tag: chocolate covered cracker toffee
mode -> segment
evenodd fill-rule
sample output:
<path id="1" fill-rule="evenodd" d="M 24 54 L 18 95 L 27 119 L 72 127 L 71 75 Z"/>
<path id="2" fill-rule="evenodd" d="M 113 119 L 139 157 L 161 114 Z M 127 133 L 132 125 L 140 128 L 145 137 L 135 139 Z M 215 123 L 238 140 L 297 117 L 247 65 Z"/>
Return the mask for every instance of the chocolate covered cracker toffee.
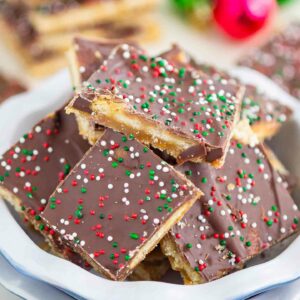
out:
<path id="1" fill-rule="evenodd" d="M 197 72 L 190 71 L 183 68 L 178 68 L 161 57 L 149 57 L 135 48 L 127 45 L 123 45 L 118 47 L 105 63 L 90 78 L 86 83 L 86 89 L 76 96 L 67 107 L 67 111 L 97 123 L 129 134 L 135 132 L 138 139 L 161 150 L 165 150 L 180 162 L 192 159 L 196 161 L 207 161 L 220 166 L 225 156 L 231 133 L 239 116 L 240 98 L 244 90 L 238 86 L 201 77 Z"/>
<path id="2" fill-rule="evenodd" d="M 296 205 L 286 189 L 282 178 L 274 169 L 267 158 L 263 147 L 259 144 L 246 145 L 233 138 L 223 167 L 219 169 L 213 168 L 207 164 L 197 164 L 188 162 L 176 168 L 183 173 L 198 187 L 203 191 L 204 196 L 199 199 L 180 222 L 174 226 L 162 242 L 162 249 L 169 258 L 173 268 L 181 272 L 186 284 L 200 283 L 213 280 L 242 267 L 245 261 L 256 255 L 285 238 L 297 230 L 300 214 Z"/>
<path id="3" fill-rule="evenodd" d="M 2 0 L 0 3 L 0 32 L 4 41 L 20 59 L 23 63 L 27 71 L 32 75 L 40 77 L 48 74 L 60 68 L 65 64 L 64 53 L 70 47 L 72 39 L 78 34 L 88 37 L 104 38 L 116 40 L 118 39 L 137 40 L 141 42 L 153 41 L 159 34 L 159 30 L 156 22 L 149 22 L 150 17 L 141 14 L 137 17 L 132 18 L 130 14 L 137 13 L 133 10 L 139 8 L 143 10 L 147 4 L 148 0 L 136 1 L 95 1 L 83 2 L 71 1 L 71 3 L 64 1 L 53 1 L 37 3 L 29 3 L 25 0 L 16 1 Z M 110 18 L 104 18 L 105 8 Z M 122 13 L 118 11 L 118 7 Z"/>
<path id="4" fill-rule="evenodd" d="M 241 119 L 247 118 L 254 132 L 260 140 L 270 138 L 275 135 L 284 123 L 290 119 L 292 113 L 289 107 L 269 97 L 255 86 L 250 84 L 244 84 L 245 88 L 245 93 L 242 100 L 241 113 Z M 190 69 L 194 69 L 199 71 L 211 78 L 215 80 L 220 80 L 232 82 L 239 82 L 239 80 L 231 76 L 223 70 L 217 68 L 211 65 L 196 62 L 187 52 L 177 45 L 174 45 L 170 50 L 163 53 L 162 56 L 170 61 Z"/>
<path id="5" fill-rule="evenodd" d="M 70 173 L 66 180 L 59 186 L 51 197 L 46 209 L 42 215 L 49 226 L 62 236 L 63 240 L 91 264 L 96 271 L 114 280 L 124 280 L 132 271 L 135 266 L 156 246 L 159 241 L 193 204 L 202 193 L 170 166 L 158 157 L 150 150 L 135 140 L 133 136 L 125 136 L 107 129 L 104 134 Z"/>
<path id="6" fill-rule="evenodd" d="M 23 135 L 17 143 L 1 156 L 0 163 L 0 195 L 6 200 L 12 204 L 16 210 L 25 216 L 51 243 L 52 251 L 59 255 L 66 256 L 72 260 L 74 256 L 65 248 L 61 244 L 52 230 L 41 221 L 40 214 L 44 209 L 51 194 L 60 181 L 64 179 L 71 169 L 81 158 L 90 146 L 78 133 L 75 118 L 65 114 L 64 109 L 61 109 L 35 125 L 31 132 Z"/>

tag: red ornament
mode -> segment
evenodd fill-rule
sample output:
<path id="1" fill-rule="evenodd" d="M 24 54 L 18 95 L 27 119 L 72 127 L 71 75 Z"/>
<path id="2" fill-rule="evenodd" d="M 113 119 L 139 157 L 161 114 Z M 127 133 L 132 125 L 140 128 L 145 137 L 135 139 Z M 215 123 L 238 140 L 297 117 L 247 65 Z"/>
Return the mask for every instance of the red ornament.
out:
<path id="1" fill-rule="evenodd" d="M 213 10 L 214 19 L 217 23 L 227 34 L 236 39 L 244 39 L 251 36 L 261 29 L 271 20 L 277 9 L 277 5 L 275 0 L 215 0 L 215 4 Z"/>

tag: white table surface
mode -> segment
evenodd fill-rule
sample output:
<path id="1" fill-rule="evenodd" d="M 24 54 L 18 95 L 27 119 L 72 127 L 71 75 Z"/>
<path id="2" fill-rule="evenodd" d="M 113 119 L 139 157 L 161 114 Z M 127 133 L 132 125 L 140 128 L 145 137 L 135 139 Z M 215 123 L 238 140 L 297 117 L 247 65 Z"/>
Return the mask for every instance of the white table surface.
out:
<path id="1" fill-rule="evenodd" d="M 216 28 L 211 28 L 204 32 L 201 32 L 185 24 L 176 16 L 172 14 L 164 0 L 161 8 L 156 17 L 161 24 L 162 30 L 162 40 L 149 46 L 151 52 L 156 53 L 169 47 L 172 42 L 178 43 L 200 60 L 218 65 L 225 68 L 232 66 L 237 59 L 251 47 L 263 40 L 268 33 L 267 31 L 261 33 L 252 39 L 242 43 L 233 41 L 220 34 Z M 45 293 L 40 292 L 47 288 L 47 299 L 63 300 L 71 298 L 53 288 L 29 278 L 17 272 L 0 256 L 0 272 L 6 272 L 6 279 L 11 277 L 10 287 L 13 292 L 17 292 L 11 287 L 15 282 L 16 286 L 26 286 L 29 294 L 21 296 L 27 299 L 45 299 Z M 0 39 L 0 69 L 5 72 L 14 76 L 32 85 L 38 84 L 38 81 L 25 77 L 21 67 L 11 54 L 2 43 Z M 283 299 L 296 300 L 300 299 L 300 280 L 297 281 L 263 294 L 255 298 L 258 300 L 270 299 L 275 300 Z M 300 20 L 300 1 L 295 0 L 288 5 L 280 9 L 276 22 L 275 27 L 281 27 L 293 20 Z M 22 299 L 5 289 L 0 280 L 0 300 L 11 300 Z M 8 286 L 6 280 L 5 285 Z"/>

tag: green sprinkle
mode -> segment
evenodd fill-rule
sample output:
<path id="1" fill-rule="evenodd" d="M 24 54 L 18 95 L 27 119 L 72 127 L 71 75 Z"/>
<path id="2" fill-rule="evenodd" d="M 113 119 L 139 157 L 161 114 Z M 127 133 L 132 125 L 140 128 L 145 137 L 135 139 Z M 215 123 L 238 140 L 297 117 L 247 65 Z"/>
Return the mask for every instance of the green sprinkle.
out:
<path id="1" fill-rule="evenodd" d="M 179 78 L 183 78 L 185 74 L 185 68 L 180 68 L 179 71 Z"/>
<path id="2" fill-rule="evenodd" d="M 277 211 L 277 207 L 278 206 L 274 205 L 271 207 L 272 211 L 276 212 Z"/>
<path id="3" fill-rule="evenodd" d="M 207 183 L 207 181 L 208 181 L 206 177 L 203 177 L 201 180 L 202 183 Z"/>
<path id="4" fill-rule="evenodd" d="M 114 161 L 113 163 L 112 161 L 112 166 L 113 168 L 117 168 L 118 166 L 118 162 Z"/>
<path id="5" fill-rule="evenodd" d="M 187 249 L 191 249 L 192 248 L 192 244 L 190 243 L 188 243 L 185 245 Z"/>
<path id="6" fill-rule="evenodd" d="M 129 261 L 131 259 L 129 255 L 125 255 L 125 261 Z"/>
<path id="7" fill-rule="evenodd" d="M 225 240 L 221 240 L 220 243 L 221 246 L 226 246 L 226 241 Z"/>
<path id="8" fill-rule="evenodd" d="M 136 233 L 131 233 L 129 234 L 130 238 L 135 240 L 139 239 L 139 235 Z"/>
<path id="9" fill-rule="evenodd" d="M 50 207 L 51 209 L 55 209 L 56 208 L 56 204 L 52 203 L 51 202 Z"/>
<path id="10" fill-rule="evenodd" d="M 83 214 L 81 210 L 77 209 L 75 212 L 75 216 L 80 219 L 83 218 Z"/>

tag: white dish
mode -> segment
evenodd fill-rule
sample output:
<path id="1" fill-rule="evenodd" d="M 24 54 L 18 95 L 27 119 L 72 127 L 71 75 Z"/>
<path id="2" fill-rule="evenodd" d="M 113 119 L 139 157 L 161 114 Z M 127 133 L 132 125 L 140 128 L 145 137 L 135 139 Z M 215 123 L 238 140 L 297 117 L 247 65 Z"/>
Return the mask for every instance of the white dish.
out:
<path id="1" fill-rule="evenodd" d="M 78 298 L 119 300 L 120 299 L 138 299 L 149 300 L 154 298 L 159 299 L 193 299 L 201 297 L 205 299 L 233 299 L 244 298 L 287 282 L 292 281 L 300 277 L 300 236 L 295 240 L 283 253 L 268 262 L 242 270 L 210 283 L 192 286 L 187 286 L 156 282 L 113 282 L 99 277 L 88 272 L 69 262 L 51 255 L 37 247 L 16 222 L 4 203 L 0 200 L 0 251 L 16 269 L 29 276 L 50 284 Z M 38 120 L 64 103 L 70 93 L 70 85 L 67 72 L 63 71 L 49 79 L 40 87 L 32 92 L 17 96 L 0 107 L 0 126 L 1 130 L 0 145 L 0 154 L 4 151 Z M 295 121 L 286 126 L 276 139 L 275 147 L 280 146 L 276 150 L 287 165 L 296 175 L 300 176 L 300 156 L 296 153 L 300 143 L 300 102 L 288 95 L 266 78 L 255 72 L 244 69 L 235 69 L 234 74 L 248 82 L 256 83 L 269 94 L 285 100 L 285 102 L 295 109 Z M 279 151 L 283 142 L 286 146 L 283 153 Z"/>

